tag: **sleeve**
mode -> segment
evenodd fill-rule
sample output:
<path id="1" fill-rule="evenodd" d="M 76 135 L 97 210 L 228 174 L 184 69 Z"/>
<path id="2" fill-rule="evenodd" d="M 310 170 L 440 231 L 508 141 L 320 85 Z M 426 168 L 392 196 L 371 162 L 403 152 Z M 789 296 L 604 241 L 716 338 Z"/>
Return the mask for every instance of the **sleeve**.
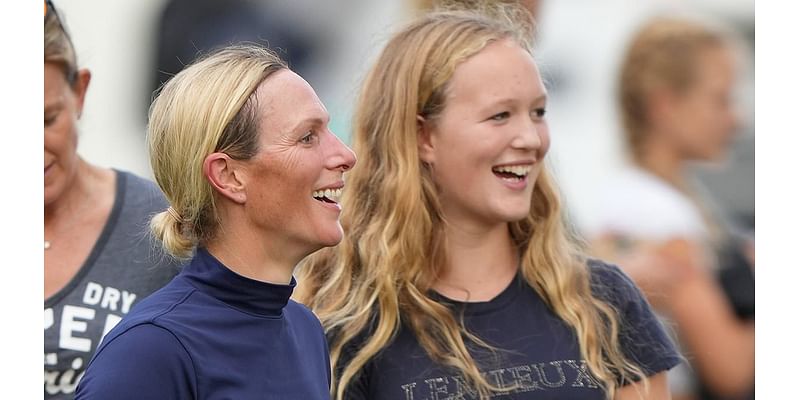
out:
<path id="1" fill-rule="evenodd" d="M 100 399 L 134 400 L 139 399 L 196 399 L 196 376 L 191 358 L 179 340 L 168 330 L 152 324 L 142 324 L 129 329 L 102 346 L 91 361 L 76 390 L 76 400 Z"/>
<path id="2" fill-rule="evenodd" d="M 620 328 L 619 340 L 621 347 L 627 358 L 637 364 L 647 376 L 671 369 L 682 362 L 682 358 L 663 326 L 652 310 L 648 302 L 635 284 L 619 267 L 596 261 L 590 261 L 590 268 L 592 275 L 592 290 L 595 295 L 613 305 L 619 314 Z"/>

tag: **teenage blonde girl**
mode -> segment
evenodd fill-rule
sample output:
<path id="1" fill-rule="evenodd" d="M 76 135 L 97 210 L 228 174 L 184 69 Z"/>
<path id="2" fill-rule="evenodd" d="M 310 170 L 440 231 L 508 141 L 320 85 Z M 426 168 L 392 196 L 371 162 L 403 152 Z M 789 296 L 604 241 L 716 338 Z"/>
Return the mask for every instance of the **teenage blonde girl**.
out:
<path id="1" fill-rule="evenodd" d="M 392 399 L 487 398 L 497 394 L 516 399 L 551 398 L 667 398 L 665 372 L 680 360 L 637 288 L 618 268 L 584 258 L 569 238 L 555 185 L 544 164 L 550 140 L 545 114 L 547 95 L 529 47 L 530 30 L 522 23 L 531 17 L 511 5 L 477 11 L 444 11 L 421 17 L 393 35 L 366 78 L 355 117 L 354 146 L 360 164 L 349 177 L 342 221 L 346 234 L 340 246 L 310 258 L 302 267 L 300 298 L 319 316 L 328 335 L 334 375 L 332 393 L 335 399 Z"/>

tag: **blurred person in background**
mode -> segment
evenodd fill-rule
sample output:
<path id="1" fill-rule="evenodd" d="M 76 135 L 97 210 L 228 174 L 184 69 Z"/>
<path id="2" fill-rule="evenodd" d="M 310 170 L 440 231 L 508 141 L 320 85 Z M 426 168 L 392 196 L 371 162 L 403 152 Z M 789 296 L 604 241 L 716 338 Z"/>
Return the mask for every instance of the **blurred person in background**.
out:
<path id="1" fill-rule="evenodd" d="M 733 226 L 699 184 L 688 177 L 686 166 L 692 162 L 717 162 L 724 157 L 736 132 L 737 120 L 732 93 L 737 71 L 736 47 L 732 38 L 722 31 L 693 20 L 662 17 L 649 20 L 635 35 L 622 62 L 618 98 L 632 165 L 612 179 L 596 200 L 601 214 L 587 232 L 595 255 L 618 262 L 644 291 L 651 302 L 666 319 L 673 322 L 691 369 L 676 369 L 673 391 L 676 398 L 697 399 L 746 399 L 754 397 L 754 238 Z"/>
<path id="2" fill-rule="evenodd" d="M 275 5 L 276 1 L 250 0 L 169 0 L 165 2 L 157 23 L 155 80 L 152 87 L 154 91 L 202 54 L 222 46 L 245 42 L 259 43 L 276 50 L 289 66 L 301 76 L 305 76 L 309 68 L 308 61 L 313 52 L 317 51 L 317 40 L 304 24 L 299 24 L 287 17 L 281 8 Z"/>
<path id="3" fill-rule="evenodd" d="M 509 398 L 516 399 L 561 398 L 602 399 L 668 399 L 666 371 L 680 362 L 674 347 L 637 288 L 617 267 L 583 257 L 563 225 L 560 198 L 545 163 L 551 139 L 545 115 L 547 95 L 531 52 L 530 15 L 518 7 L 483 4 L 480 8 L 426 14 L 393 35 L 365 79 L 357 109 L 353 143 L 361 163 L 348 178 L 352 189 L 343 197 L 345 237 L 339 246 L 319 252 L 301 265 L 298 297 L 320 316 L 329 338 L 334 375 L 332 392 L 335 399 Z"/>
<path id="4" fill-rule="evenodd" d="M 473 9 L 479 7 L 481 3 L 487 0 L 411 0 L 412 6 L 418 11 L 422 13 L 432 11 L 440 7 L 445 6 L 445 7 L 458 5 L 459 6 L 466 9 Z M 498 0 L 496 1 L 520 5 L 530 12 L 534 22 L 538 21 L 542 0 Z"/>
<path id="5" fill-rule="evenodd" d="M 151 229 L 167 251 L 178 257 L 193 257 L 174 280 L 144 301 L 105 337 L 78 387 L 76 399 L 329 399 L 330 369 L 326 339 L 319 320 L 305 307 L 289 299 L 296 284 L 292 271 L 301 259 L 323 247 L 336 245 L 342 237 L 338 199 L 344 186 L 343 174 L 355 164 L 354 154 L 326 127 L 330 117 L 311 86 L 272 52 L 256 45 L 225 47 L 193 63 L 167 82 L 151 106 L 148 131 L 150 161 L 158 184 L 171 206 L 152 219 Z"/>
<path id="6" fill-rule="evenodd" d="M 125 171 L 99 167 L 89 163 L 77 154 L 78 126 L 91 77 L 89 70 L 78 67 L 73 44 L 57 11 L 48 0 L 45 4 L 44 30 L 44 395 L 46 399 L 71 399 L 76 386 L 102 337 L 142 299 L 168 282 L 177 272 L 178 261 L 162 253 L 151 239 L 146 228 L 151 215 L 166 208 L 164 196 L 153 183 Z"/>

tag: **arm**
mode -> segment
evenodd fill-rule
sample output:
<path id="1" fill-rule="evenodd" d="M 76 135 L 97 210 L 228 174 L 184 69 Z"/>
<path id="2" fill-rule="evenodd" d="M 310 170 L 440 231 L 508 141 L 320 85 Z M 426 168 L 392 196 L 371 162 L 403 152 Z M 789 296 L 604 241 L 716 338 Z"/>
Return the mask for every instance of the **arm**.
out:
<path id="1" fill-rule="evenodd" d="M 722 290 L 703 262 L 702 252 L 698 246 L 684 240 L 673 240 L 664 244 L 638 243 L 622 252 L 614 248 L 607 237 L 593 243 L 594 252 L 616 261 L 642 289 L 648 300 L 656 309 L 669 316 L 676 322 L 679 335 L 687 350 L 687 356 L 712 390 L 720 395 L 734 395 L 752 388 L 754 381 L 754 323 L 738 320 Z"/>
<path id="2" fill-rule="evenodd" d="M 615 400 L 639 400 L 643 399 L 652 400 L 670 400 L 671 398 L 668 387 L 668 383 L 667 372 L 661 372 L 648 378 L 648 386 L 646 392 L 644 382 L 637 382 L 622 387 L 618 389 L 615 396 Z"/>
<path id="3" fill-rule="evenodd" d="M 754 383 L 755 365 L 755 335 L 753 322 L 738 320 L 717 284 L 709 273 L 701 273 L 694 276 L 675 289 L 670 297 L 669 312 L 677 322 L 679 334 L 688 347 L 687 356 L 694 364 L 709 386 L 719 395 L 735 395 L 752 388 Z"/>
<path id="4" fill-rule="evenodd" d="M 91 361 L 76 391 L 76 400 L 103 399 L 133 400 L 138 399 L 196 399 L 196 386 L 195 373 L 191 359 L 182 345 L 172 333 L 160 327 L 148 323 L 131 328 L 103 344 Z"/>

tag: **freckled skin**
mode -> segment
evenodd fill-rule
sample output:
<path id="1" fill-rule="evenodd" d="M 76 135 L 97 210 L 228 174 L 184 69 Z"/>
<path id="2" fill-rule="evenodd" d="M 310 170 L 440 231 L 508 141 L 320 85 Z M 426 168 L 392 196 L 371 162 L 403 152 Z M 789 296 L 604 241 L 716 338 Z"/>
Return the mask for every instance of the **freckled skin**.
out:
<path id="1" fill-rule="evenodd" d="M 436 119 L 430 135 L 433 150 L 428 161 L 433 167 L 434 180 L 439 188 L 445 214 L 450 222 L 458 221 L 466 225 L 487 227 L 500 225 L 525 218 L 528 214 L 535 180 L 541 170 L 543 159 L 549 147 L 549 133 L 546 121 L 534 112 L 545 108 L 546 92 L 532 56 L 511 40 L 503 40 L 489 45 L 457 67 L 450 82 L 444 110 Z M 526 162 L 533 165 L 528 176 L 528 182 L 524 190 L 510 190 L 491 169 L 495 166 L 513 162 Z"/>

